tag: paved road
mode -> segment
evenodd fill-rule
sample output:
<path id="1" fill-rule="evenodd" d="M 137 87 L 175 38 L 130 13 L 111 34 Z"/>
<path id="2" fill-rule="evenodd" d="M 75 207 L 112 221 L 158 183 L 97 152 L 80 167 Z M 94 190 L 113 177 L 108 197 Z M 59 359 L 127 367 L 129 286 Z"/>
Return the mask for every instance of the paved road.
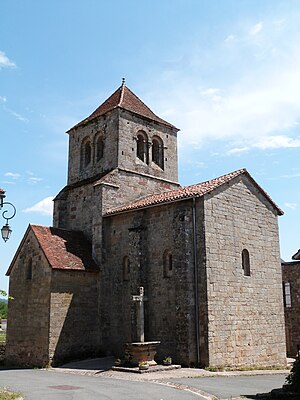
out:
<path id="1" fill-rule="evenodd" d="M 265 375 L 243 376 L 221 377 L 197 378 L 190 378 L 170 379 L 170 381 L 182 384 L 191 387 L 198 388 L 215 396 L 221 399 L 230 399 L 233 397 L 244 396 L 253 399 L 255 394 L 262 393 L 268 393 L 273 389 L 281 387 L 285 380 L 286 374 L 276 374 L 272 375 Z"/>
<path id="2" fill-rule="evenodd" d="M 5 387 L 13 390 L 22 392 L 26 400 L 203 400 L 204 398 L 188 391 L 181 390 L 153 383 L 145 382 L 138 382 L 114 379 L 80 375 L 59 373 L 51 371 L 35 370 L 0 370 L 0 387 Z"/>
<path id="3" fill-rule="evenodd" d="M 252 400 L 257 393 L 265 393 L 275 388 L 281 387 L 285 380 L 285 374 L 241 376 L 187 378 L 166 379 L 178 388 L 166 386 L 167 382 L 160 378 L 161 384 L 149 382 L 126 380 L 126 373 L 123 379 L 116 379 L 105 377 L 100 374 L 96 376 L 89 376 L 67 373 L 39 370 L 0 370 L 0 387 L 5 387 L 22 392 L 26 400 L 204 400 L 208 397 L 203 397 L 198 393 L 206 393 L 221 399 L 231 399 L 242 395 Z M 189 388 L 193 391 L 183 390 Z"/>

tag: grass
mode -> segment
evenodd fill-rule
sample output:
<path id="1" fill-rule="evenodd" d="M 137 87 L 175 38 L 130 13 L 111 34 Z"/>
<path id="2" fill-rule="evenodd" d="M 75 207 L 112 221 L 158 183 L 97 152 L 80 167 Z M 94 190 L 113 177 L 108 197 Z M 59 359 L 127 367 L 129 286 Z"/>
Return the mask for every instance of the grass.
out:
<path id="1" fill-rule="evenodd" d="M 20 393 L 11 392 L 0 388 L 0 400 L 15 400 L 20 399 L 22 398 L 20 394 Z"/>
<path id="2" fill-rule="evenodd" d="M 205 370 L 212 372 L 238 371 L 247 371 L 266 370 L 283 370 L 290 369 L 290 367 L 286 366 L 279 365 L 267 366 L 260 366 L 255 365 L 251 366 L 247 366 L 233 367 L 224 366 L 210 367 L 206 367 Z"/>
<path id="3" fill-rule="evenodd" d="M 6 333 L 4 332 L 0 332 L 0 344 L 2 342 L 6 342 Z"/>

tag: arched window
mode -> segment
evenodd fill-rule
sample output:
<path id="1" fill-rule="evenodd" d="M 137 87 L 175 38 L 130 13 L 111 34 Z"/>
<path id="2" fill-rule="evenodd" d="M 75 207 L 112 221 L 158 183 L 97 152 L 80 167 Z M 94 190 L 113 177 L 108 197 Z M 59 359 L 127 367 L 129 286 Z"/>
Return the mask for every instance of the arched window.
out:
<path id="1" fill-rule="evenodd" d="M 163 141 L 158 136 L 154 136 L 152 140 L 152 161 L 162 169 L 164 168 L 164 150 Z"/>
<path id="2" fill-rule="evenodd" d="M 104 152 L 104 141 L 102 136 L 101 135 L 97 137 L 96 144 L 96 160 L 99 161 L 103 158 Z"/>
<path id="3" fill-rule="evenodd" d="M 124 281 L 128 281 L 130 278 L 130 261 L 128 257 L 129 256 L 125 256 L 123 259 L 123 279 Z"/>
<path id="4" fill-rule="evenodd" d="M 242 254 L 242 266 L 244 273 L 245 276 L 250 276 L 250 258 L 249 253 L 247 249 L 243 249 Z"/>
<path id="5" fill-rule="evenodd" d="M 26 280 L 32 280 L 32 259 L 29 259 L 26 265 Z"/>
<path id="6" fill-rule="evenodd" d="M 85 153 L 84 158 L 84 165 L 86 166 L 90 164 L 91 160 L 91 145 L 89 141 L 85 143 L 84 152 Z"/>
<path id="7" fill-rule="evenodd" d="M 86 167 L 91 163 L 92 149 L 90 141 L 87 139 L 85 139 L 82 143 L 81 148 L 80 159 L 80 163 L 81 169 L 85 168 Z"/>
<path id="8" fill-rule="evenodd" d="M 148 164 L 149 163 L 148 148 L 148 140 L 147 136 L 144 132 L 140 131 L 137 136 L 137 157 L 142 161 Z"/>
<path id="9" fill-rule="evenodd" d="M 168 250 L 167 249 L 164 253 L 163 258 L 163 276 L 166 277 L 171 277 L 173 274 L 173 260 L 172 253 Z"/>

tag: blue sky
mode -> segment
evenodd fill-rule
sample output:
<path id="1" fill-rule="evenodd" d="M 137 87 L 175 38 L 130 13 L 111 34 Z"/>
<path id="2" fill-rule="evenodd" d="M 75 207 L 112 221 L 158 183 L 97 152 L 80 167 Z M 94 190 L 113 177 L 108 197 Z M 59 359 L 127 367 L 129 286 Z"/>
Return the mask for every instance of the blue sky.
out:
<path id="1" fill-rule="evenodd" d="M 7 200 L 17 205 L 18 214 L 11 222 L 13 233 L 8 243 L 0 242 L 0 288 L 7 289 L 7 279 L 4 274 L 29 223 L 51 225 L 51 200 L 66 183 L 68 140 L 66 130 L 87 116 L 121 84 L 122 77 L 126 77 L 126 84 L 157 114 L 180 128 L 179 139 L 179 180 L 184 185 L 204 181 L 244 167 L 286 213 L 279 219 L 281 254 L 286 261 L 300 248 L 299 229 L 300 203 L 299 185 L 300 120 L 300 2 L 291 0 L 148 0 L 107 1 L 97 0 L 72 0 L 33 1 L 12 0 L 0 2 L 0 112 L 1 148 L 0 187 L 6 190 Z"/>

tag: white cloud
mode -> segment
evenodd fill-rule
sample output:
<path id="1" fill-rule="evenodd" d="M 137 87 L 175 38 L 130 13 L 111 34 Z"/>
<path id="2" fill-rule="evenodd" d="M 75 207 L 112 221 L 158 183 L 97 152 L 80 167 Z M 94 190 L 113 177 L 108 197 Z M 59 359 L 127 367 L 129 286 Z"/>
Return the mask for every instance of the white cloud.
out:
<path id="1" fill-rule="evenodd" d="M 16 118 L 16 119 L 24 122 L 28 122 L 28 119 L 20 114 L 9 108 L 5 106 L 3 106 L 4 111 L 5 111 L 9 114 Z"/>
<path id="2" fill-rule="evenodd" d="M 228 35 L 224 41 L 225 41 L 225 43 L 231 42 L 235 40 L 236 39 L 235 35 L 231 34 L 229 35 Z"/>
<path id="3" fill-rule="evenodd" d="M 10 185 L 14 185 L 17 183 L 14 181 L 2 181 L 2 184 L 8 185 L 6 184 Z"/>
<path id="4" fill-rule="evenodd" d="M 251 27 L 249 31 L 249 34 L 253 36 L 257 35 L 262 29 L 263 28 L 263 24 L 262 22 L 258 22 L 258 23 Z"/>
<path id="5" fill-rule="evenodd" d="M 295 210 L 297 208 L 298 204 L 296 203 L 291 203 L 287 202 L 283 205 L 286 205 L 284 206 L 293 210 Z"/>
<path id="6" fill-rule="evenodd" d="M 40 178 L 32 176 L 28 178 L 28 183 L 33 184 L 35 184 L 43 180 L 43 178 Z"/>
<path id="7" fill-rule="evenodd" d="M 53 201 L 54 197 L 50 196 L 42 200 L 31 207 L 21 210 L 25 213 L 30 213 L 35 212 L 40 214 L 43 215 L 51 216 L 53 212 Z"/>
<path id="8" fill-rule="evenodd" d="M 269 149 L 288 148 L 299 148 L 300 146 L 300 138 L 296 138 L 296 139 L 286 136 L 282 135 L 277 135 L 279 136 L 269 136 L 257 142 L 253 147 L 256 147 L 262 149 Z"/>
<path id="9" fill-rule="evenodd" d="M 0 101 L 1 103 L 5 103 L 7 100 L 7 98 L 3 96 L 0 96 Z"/>
<path id="10" fill-rule="evenodd" d="M 300 53 L 298 44 L 300 40 L 300 30 L 289 37 L 288 46 L 284 36 L 284 30 L 289 24 L 282 25 L 280 31 L 272 21 L 256 23 L 252 28 L 253 35 L 262 32 L 263 40 L 247 40 L 245 33 L 235 40 L 233 47 L 229 49 L 224 43 L 209 49 L 205 55 L 197 51 L 197 47 L 188 49 L 191 55 L 190 68 L 188 57 L 184 69 L 179 64 L 171 67 L 174 72 L 170 78 L 167 72 L 158 84 L 157 92 L 162 100 L 154 108 L 158 114 L 181 129 L 183 141 L 180 145 L 200 145 L 211 140 L 227 140 L 229 154 L 240 154 L 254 148 L 262 149 L 293 148 L 300 147 L 300 77 Z M 204 78 L 203 74 L 207 73 L 207 65 L 201 66 L 207 59 L 214 60 L 214 65 L 218 65 L 217 69 Z M 261 57 L 254 60 L 258 46 Z M 263 29 L 266 24 L 268 29 Z"/>
<path id="11" fill-rule="evenodd" d="M 250 150 L 250 147 L 241 147 L 239 148 L 233 148 L 229 150 L 226 154 L 229 155 L 238 155 L 246 152 Z"/>
<path id="12" fill-rule="evenodd" d="M 256 142 L 250 142 L 249 140 L 248 146 L 240 147 L 234 147 L 228 151 L 227 151 L 226 155 L 238 155 L 249 151 L 254 148 L 262 150 L 272 149 L 293 148 L 300 148 L 300 138 L 292 138 L 284 135 L 280 135 L 274 136 L 270 135 L 262 138 L 258 138 Z"/>
<path id="13" fill-rule="evenodd" d="M 16 64 L 9 59 L 4 52 L 0 51 L 0 70 L 3 67 L 9 67 L 11 68 L 16 67 Z"/>
<path id="14" fill-rule="evenodd" d="M 8 172 L 4 174 L 4 176 L 9 177 L 16 180 L 20 178 L 22 176 L 18 173 Z"/>
<path id="15" fill-rule="evenodd" d="M 294 173 L 288 174 L 285 175 L 282 175 L 281 178 L 287 178 L 289 179 L 296 178 L 300 177 L 300 172 L 296 173 L 298 172 Z"/>

